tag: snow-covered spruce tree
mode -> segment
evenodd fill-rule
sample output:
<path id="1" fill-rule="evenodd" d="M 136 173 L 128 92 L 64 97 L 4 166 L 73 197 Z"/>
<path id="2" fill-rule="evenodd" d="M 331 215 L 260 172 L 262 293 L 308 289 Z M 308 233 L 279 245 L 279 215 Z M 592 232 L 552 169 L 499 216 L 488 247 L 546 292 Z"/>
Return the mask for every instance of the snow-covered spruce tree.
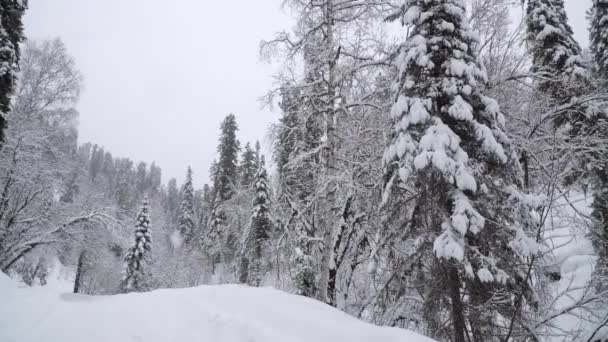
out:
<path id="1" fill-rule="evenodd" d="M 22 17 L 27 7 L 27 0 L 2 0 L 0 3 L 0 147 L 2 147 L 4 140 L 4 131 L 6 127 L 5 118 L 10 110 L 11 98 L 13 94 L 18 72 L 20 59 L 20 49 L 19 45 L 24 39 L 23 30 Z"/>
<path id="2" fill-rule="evenodd" d="M 230 114 L 221 122 L 219 144 L 217 150 L 219 155 L 219 159 L 212 167 L 211 173 L 213 182 L 213 203 L 211 213 L 209 220 L 209 228 L 207 232 L 201 239 L 204 249 L 212 256 L 214 263 L 231 261 L 235 253 L 237 236 L 230 229 L 227 225 L 227 216 L 222 205 L 233 197 L 235 185 L 238 183 L 238 155 L 240 148 L 240 144 L 236 136 L 236 132 L 238 128 L 237 122 L 234 114 Z"/>
<path id="3" fill-rule="evenodd" d="M 238 129 L 235 114 L 229 114 L 222 122 L 220 128 L 220 136 L 218 148 L 219 160 L 216 166 L 217 171 L 214 180 L 214 187 L 217 197 L 221 201 L 225 201 L 230 198 L 238 178 L 238 153 L 240 150 L 240 144 L 236 136 Z"/>
<path id="4" fill-rule="evenodd" d="M 244 251 L 241 263 L 241 281 L 245 280 L 250 286 L 260 286 L 264 273 L 264 248 L 265 242 L 269 239 L 272 227 L 272 222 L 270 214 L 271 198 L 270 187 L 263 157 L 262 156 L 259 169 L 255 176 L 253 185 L 255 193 L 253 199 L 253 207 L 250 222 L 245 235 L 244 242 Z"/>
<path id="5" fill-rule="evenodd" d="M 178 221 L 178 232 L 179 232 L 181 241 L 185 248 L 190 248 L 195 233 L 194 212 L 194 193 L 192 179 L 192 171 L 191 167 L 188 167 L 185 181 L 182 187 L 181 200 Z"/>
<path id="6" fill-rule="evenodd" d="M 528 0 L 526 11 L 526 17 L 528 49 L 532 56 L 532 70 L 537 80 L 537 89 L 546 95 L 550 105 L 558 105 L 568 103 L 573 96 L 580 95 L 584 89 L 583 85 L 587 80 L 588 74 L 581 53 L 581 48 L 574 39 L 572 28 L 569 26 L 563 0 Z M 552 120 L 558 127 L 568 123 L 578 132 L 578 124 L 584 118 L 585 108 L 575 108 L 571 110 L 562 110 Z"/>
<path id="7" fill-rule="evenodd" d="M 124 276 L 120 286 L 121 293 L 134 292 L 143 292 L 151 289 L 151 281 L 148 267 L 151 260 L 151 234 L 149 214 L 149 204 L 146 197 L 143 201 L 141 209 L 137 216 L 133 238 L 133 243 L 126 253 L 125 260 L 125 265 Z"/>
<path id="8" fill-rule="evenodd" d="M 472 48 L 476 40 L 465 19 L 465 0 L 407 0 L 403 20 L 413 27 L 396 62 L 400 72 L 395 84 L 396 96 L 391 111 L 393 126 L 391 142 L 384 154 L 386 184 L 384 198 L 386 202 L 398 192 L 406 192 L 413 204 L 408 225 L 409 238 L 432 249 L 435 257 L 419 260 L 427 274 L 426 286 L 422 290 L 429 334 L 459 342 L 464 342 L 469 332 L 475 341 L 487 341 L 515 329 L 519 333 L 525 326 L 520 313 L 528 300 L 533 301 L 534 295 L 522 295 L 530 290 L 526 273 L 520 261 L 535 254 L 536 244 L 528 235 L 534 222 L 524 196 L 518 190 L 521 186 L 520 169 L 516 157 L 510 150 L 508 138 L 502 131 L 503 119 L 496 101 L 481 94 L 481 88 L 487 77 Z M 451 331 L 433 326 L 432 317 L 441 317 L 449 311 Z M 463 301 L 464 294 L 469 300 Z"/>
<path id="9" fill-rule="evenodd" d="M 251 147 L 249 141 L 245 146 L 241 158 L 240 164 L 239 166 L 240 184 L 245 187 L 249 187 L 252 183 L 258 169 L 256 157 L 256 153 Z"/>

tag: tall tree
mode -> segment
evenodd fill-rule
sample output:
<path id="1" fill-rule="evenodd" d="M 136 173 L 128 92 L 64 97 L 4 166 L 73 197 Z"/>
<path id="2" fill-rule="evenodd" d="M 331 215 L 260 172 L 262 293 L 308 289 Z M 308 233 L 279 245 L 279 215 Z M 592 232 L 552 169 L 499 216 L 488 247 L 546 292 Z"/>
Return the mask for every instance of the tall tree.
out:
<path id="1" fill-rule="evenodd" d="M 214 189 L 216 193 L 216 199 L 220 201 L 225 201 L 231 198 L 233 190 L 237 183 L 238 177 L 238 154 L 240 150 L 240 144 L 236 136 L 238 129 L 235 114 L 229 114 L 222 122 L 220 126 L 220 135 L 219 144 L 217 149 L 219 156 L 219 160 L 216 167 L 217 171 L 214 181 Z"/>
<path id="2" fill-rule="evenodd" d="M 230 227 L 227 227 L 227 215 L 223 208 L 223 204 L 231 199 L 234 193 L 234 189 L 238 182 L 238 155 L 240 148 L 240 144 L 236 136 L 238 128 L 237 122 L 234 114 L 229 114 L 222 122 L 220 126 L 220 135 L 218 148 L 219 160 L 212 165 L 211 172 L 213 179 L 214 200 L 209 221 L 209 228 L 206 235 L 202 237 L 202 241 L 209 253 L 214 256 L 214 260 L 220 262 L 229 261 L 232 257 L 234 253 L 236 238 L 235 232 L 230 232 Z"/>
<path id="3" fill-rule="evenodd" d="M 602 246 L 608 237 L 608 173 L 608 111 L 605 104 L 608 98 L 605 93 L 606 69 L 608 58 L 604 49 L 608 40 L 608 2 L 601 0 L 594 1 L 591 11 L 590 46 L 593 57 L 593 69 L 596 82 L 594 83 L 584 65 L 580 47 L 573 37 L 573 33 L 568 21 L 563 0 L 529 0 L 527 10 L 527 24 L 529 48 L 533 56 L 532 70 L 542 75 L 537 85 L 538 90 L 546 97 L 545 101 L 555 113 L 552 120 L 558 130 L 565 131 L 564 145 L 561 149 L 576 156 L 570 162 L 572 170 L 563 179 L 567 185 L 578 181 L 592 186 L 593 194 L 593 216 L 597 222 L 595 231 L 596 241 Z M 602 255 L 607 255 L 606 248 L 601 246 L 598 251 Z"/>
<path id="4" fill-rule="evenodd" d="M 65 188 L 66 181 L 74 177 L 72 160 L 77 158 L 72 151 L 63 150 L 63 144 L 54 137 L 64 136 L 64 131 L 74 129 L 78 114 L 75 108 L 82 84 L 82 77 L 76 68 L 74 60 L 68 53 L 60 40 L 38 42 L 27 42 L 22 57 L 21 77 L 15 95 L 12 109 L 6 118 L 11 123 L 5 131 L 5 145 L 0 151 L 1 179 L 0 190 L 0 269 L 6 269 L 34 247 L 56 237 L 57 232 L 52 233 L 54 223 L 48 215 L 56 213 L 54 197 Z M 82 151 L 82 156 L 88 158 L 91 150 L 86 148 Z"/>
<path id="5" fill-rule="evenodd" d="M 245 187 L 249 187 L 252 183 L 258 169 L 258 163 L 255 149 L 252 149 L 249 141 L 245 146 L 242 154 L 240 164 L 239 166 L 240 184 Z"/>
<path id="6" fill-rule="evenodd" d="M 133 243 L 129 249 L 125 258 L 125 271 L 123 279 L 120 286 L 121 293 L 134 292 L 143 292 L 149 290 L 151 287 L 150 271 L 148 268 L 151 261 L 151 231 L 149 215 L 149 204 L 147 198 L 142 202 L 142 207 L 136 218 L 136 223 L 133 238 Z"/>
<path id="7" fill-rule="evenodd" d="M 265 242 L 269 239 L 272 227 L 272 222 L 270 214 L 271 198 L 271 194 L 264 158 L 261 156 L 260 166 L 255 176 L 255 179 L 253 184 L 255 192 L 253 200 L 253 207 L 249 225 L 245 235 L 244 244 L 244 251 L 241 262 L 241 281 L 246 282 L 252 286 L 260 286 L 264 273 L 264 266 L 263 253 Z"/>
<path id="8" fill-rule="evenodd" d="M 554 105 L 568 103 L 573 96 L 581 94 L 581 84 L 587 81 L 588 73 L 581 55 L 581 48 L 574 38 L 572 29 L 568 22 L 563 0 L 528 0 L 526 11 L 527 34 L 528 48 L 532 56 L 532 70 L 538 80 L 537 87 L 540 92 L 545 94 Z M 584 111 L 575 110 L 563 110 L 552 119 L 558 127 L 567 123 L 573 125 L 573 129 L 577 131 L 577 125 L 584 117 Z"/>
<path id="9" fill-rule="evenodd" d="M 592 157 L 603 161 L 596 167 L 596 171 L 592 180 L 594 188 L 593 216 L 597 222 L 594 232 L 594 240 L 600 259 L 596 269 L 601 276 L 608 276 L 608 155 L 603 153 Z M 593 57 L 593 74 L 600 88 L 605 88 L 608 84 L 608 1 L 604 0 L 594 0 L 590 13 L 590 47 Z M 605 134 L 604 138 L 608 143 L 608 122 L 606 115 L 601 119 L 593 122 L 594 127 L 601 126 L 597 131 Z M 608 99 L 601 101 L 600 106 L 604 113 L 608 113 Z"/>
<path id="10" fill-rule="evenodd" d="M 10 110 L 11 98 L 14 92 L 20 60 L 20 48 L 19 44 L 24 40 L 22 17 L 27 7 L 27 0 L 2 0 L 0 3 L 0 64 L 2 67 L 0 69 L 0 147 L 3 147 L 4 137 L 4 131 L 6 128 L 6 120 L 5 118 Z"/>
<path id="11" fill-rule="evenodd" d="M 194 218 L 194 192 L 192 180 L 192 171 L 190 167 L 188 167 L 185 181 L 182 187 L 181 194 L 182 197 L 179 211 L 178 224 L 178 229 L 182 241 L 184 245 L 189 246 L 193 240 L 195 227 Z"/>
<path id="12" fill-rule="evenodd" d="M 332 292 L 332 264 L 338 248 L 334 245 L 342 240 L 334 238 L 341 235 L 341 211 L 357 187 L 350 177 L 353 173 L 352 159 L 342 154 L 342 148 L 348 149 L 354 138 L 344 124 L 359 114 L 381 108 L 372 100 L 369 78 L 379 75 L 379 65 L 388 65 L 385 53 L 391 49 L 383 44 L 380 35 L 379 18 L 391 4 L 387 1 L 370 1 L 333 0 L 309 1 L 286 0 L 286 4 L 296 16 L 296 24 L 292 32 L 283 32 L 273 40 L 263 45 L 263 51 L 284 53 L 288 72 L 278 75 L 282 86 L 275 93 L 281 94 L 281 107 L 284 113 L 277 130 L 276 158 L 279 170 L 281 188 L 278 194 L 278 207 L 283 207 L 285 223 L 296 236 L 291 255 L 295 264 L 294 284 L 300 293 L 314 296 L 325 302 L 336 305 Z M 297 63 L 296 58 L 304 63 L 300 67 Z"/>
<path id="13" fill-rule="evenodd" d="M 608 1 L 604 0 L 593 0 L 593 4 L 590 13 L 590 49 L 593 57 L 594 65 L 594 70 L 599 78 L 603 79 L 603 83 L 608 82 Z"/>
<path id="14" fill-rule="evenodd" d="M 397 90 L 390 114 L 393 121 L 390 144 L 385 152 L 385 202 L 403 191 L 413 205 L 409 215 L 406 237 L 418 241 L 420 260 L 420 272 L 428 277 L 423 287 L 426 325 L 436 328 L 428 332 L 458 342 L 465 342 L 469 327 L 474 341 L 490 341 L 498 329 L 505 329 L 494 318 L 498 312 L 505 317 L 512 317 L 514 304 L 497 299 L 498 294 L 528 287 L 527 280 L 522 280 L 523 267 L 515 266 L 513 260 L 533 256 L 535 243 L 528 235 L 533 223 L 526 205 L 518 200 L 525 197 L 518 192 L 521 182 L 517 160 L 510 151 L 508 139 L 502 130 L 504 119 L 495 100 L 480 93 L 486 76 L 474 52 L 475 36 L 471 31 L 465 17 L 466 7 L 464 0 L 408 0 L 402 14 L 404 23 L 412 27 L 396 62 L 400 72 L 394 86 Z M 443 332 L 434 320 L 443 309 L 450 313 L 452 332 Z M 463 301 L 463 293 L 467 295 L 468 301 Z"/>

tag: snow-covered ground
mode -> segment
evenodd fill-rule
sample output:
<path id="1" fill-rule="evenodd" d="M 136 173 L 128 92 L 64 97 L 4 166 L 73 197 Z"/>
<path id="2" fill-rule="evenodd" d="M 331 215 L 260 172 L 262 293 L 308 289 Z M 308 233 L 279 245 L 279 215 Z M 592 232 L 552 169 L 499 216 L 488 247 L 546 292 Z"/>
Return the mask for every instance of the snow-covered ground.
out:
<path id="1" fill-rule="evenodd" d="M 134 341 L 157 342 L 173 341 L 246 342 L 301 341 L 398 342 L 434 342 L 428 338 L 402 329 L 378 327 L 358 320 L 338 310 L 314 300 L 289 294 L 270 288 L 252 288 L 236 285 L 203 286 L 192 288 L 157 290 L 151 292 L 109 296 L 72 295 L 61 283 L 52 283 L 48 286 L 23 287 L 0 272 L 0 341 L 5 342 L 107 342 L 127 342 Z"/>
<path id="2" fill-rule="evenodd" d="M 566 200 L 561 198 L 557 204 L 552 217 L 547 224 L 548 229 L 545 233 L 545 244 L 541 250 L 548 253 L 545 257 L 549 271 L 560 273 L 561 279 L 550 286 L 553 293 L 549 316 L 566 310 L 569 314 L 563 314 L 549 322 L 554 326 L 553 333 L 557 336 L 550 341 L 587 341 L 589 333 L 597 328 L 596 322 L 588 316 L 587 312 L 581 309 L 569 310 L 583 298 L 590 296 L 588 285 L 593 273 L 597 259 L 595 251 L 589 237 L 588 230 L 590 223 L 589 218 L 591 214 L 591 196 L 585 196 L 581 193 L 574 193 Z M 608 339 L 608 329 L 603 329 L 594 336 L 598 338 L 605 335 Z M 568 338 L 564 338 L 563 333 L 567 332 Z"/>

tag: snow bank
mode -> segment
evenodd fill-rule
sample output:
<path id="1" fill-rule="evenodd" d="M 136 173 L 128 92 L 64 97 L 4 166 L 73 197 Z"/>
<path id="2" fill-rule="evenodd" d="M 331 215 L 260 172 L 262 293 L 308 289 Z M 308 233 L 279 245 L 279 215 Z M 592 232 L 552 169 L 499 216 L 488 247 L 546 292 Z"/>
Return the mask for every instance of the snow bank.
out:
<path id="1" fill-rule="evenodd" d="M 308 341 L 321 342 L 325 341 L 422 342 L 434 342 L 428 338 L 402 329 L 377 327 L 358 320 L 336 309 L 311 299 L 293 295 L 269 288 L 252 288 L 236 285 L 203 286 L 194 288 L 157 290 L 152 292 L 110 296 L 90 296 L 62 293 L 54 288 L 41 287 L 21 288 L 12 280 L 0 272 L 0 341 L 7 342 L 55 341 L 66 342 L 144 341 L 148 342 L 181 341 L 236 342 Z"/>

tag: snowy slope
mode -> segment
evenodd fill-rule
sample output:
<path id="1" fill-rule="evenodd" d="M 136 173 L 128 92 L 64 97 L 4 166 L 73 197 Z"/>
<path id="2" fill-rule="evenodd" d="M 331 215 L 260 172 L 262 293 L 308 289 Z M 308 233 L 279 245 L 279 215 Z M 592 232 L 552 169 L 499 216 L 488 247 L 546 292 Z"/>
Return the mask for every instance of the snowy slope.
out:
<path id="1" fill-rule="evenodd" d="M 174 341 L 186 342 L 193 341 L 226 342 L 322 341 L 425 342 L 433 340 L 408 331 L 394 328 L 382 328 L 362 322 L 322 303 L 269 288 L 251 288 L 235 285 L 205 286 L 193 288 L 159 290 L 147 293 L 109 296 L 88 296 L 63 293 L 52 287 L 19 288 L 13 280 L 0 272 L 0 342 L 26 342 L 37 341 L 62 342 L 143 341 L 147 342 Z"/>

